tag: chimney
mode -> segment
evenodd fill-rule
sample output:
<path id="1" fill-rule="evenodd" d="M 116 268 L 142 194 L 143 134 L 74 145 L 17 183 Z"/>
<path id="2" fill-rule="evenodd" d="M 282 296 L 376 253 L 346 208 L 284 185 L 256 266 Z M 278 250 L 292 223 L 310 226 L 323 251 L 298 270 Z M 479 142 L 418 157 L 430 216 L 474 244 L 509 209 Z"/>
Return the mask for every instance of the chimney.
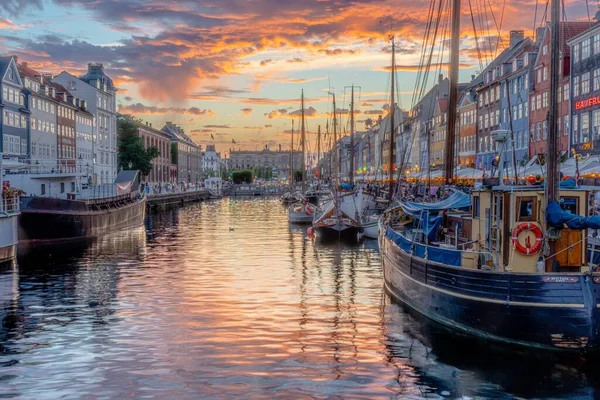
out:
<path id="1" fill-rule="evenodd" d="M 51 87 L 50 89 L 51 95 L 52 97 L 56 97 L 56 89 L 55 87 Z"/>
<path id="2" fill-rule="evenodd" d="M 544 31 L 547 28 L 545 27 L 540 27 L 536 28 L 535 38 L 536 44 L 539 44 L 541 41 L 543 37 Z"/>
<path id="3" fill-rule="evenodd" d="M 146 120 L 145 125 L 148 126 L 148 122 Z"/>
<path id="4" fill-rule="evenodd" d="M 517 43 L 521 42 L 524 38 L 524 30 L 514 30 L 510 31 L 510 48 L 513 48 Z"/>
<path id="5" fill-rule="evenodd" d="M 62 93 L 62 96 L 63 102 L 67 102 L 68 100 L 68 98 L 67 93 Z"/>
<path id="6" fill-rule="evenodd" d="M 28 63 L 27 62 L 23 62 L 21 63 L 22 67 L 27 68 L 28 68 Z"/>
<path id="7" fill-rule="evenodd" d="M 149 126 L 152 127 L 152 123 L 150 123 Z"/>
<path id="8" fill-rule="evenodd" d="M 81 100 L 80 103 L 81 107 L 83 110 L 87 110 L 87 105 L 86 100 Z"/>
<path id="9" fill-rule="evenodd" d="M 80 108 L 80 100 L 79 98 L 75 98 L 75 103 L 76 107 Z"/>
<path id="10" fill-rule="evenodd" d="M 438 83 L 442 83 L 442 82 L 444 78 L 443 74 L 439 74 L 438 79 Z"/>
<path id="11" fill-rule="evenodd" d="M 67 101 L 72 104 L 74 104 L 74 97 L 72 95 L 68 94 L 66 94 L 67 96 Z"/>

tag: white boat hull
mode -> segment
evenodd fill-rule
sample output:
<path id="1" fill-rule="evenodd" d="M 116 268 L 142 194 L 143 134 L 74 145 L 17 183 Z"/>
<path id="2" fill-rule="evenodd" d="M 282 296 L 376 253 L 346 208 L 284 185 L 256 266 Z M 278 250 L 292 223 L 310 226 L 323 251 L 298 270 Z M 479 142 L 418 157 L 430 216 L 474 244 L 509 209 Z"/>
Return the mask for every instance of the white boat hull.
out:
<path id="1" fill-rule="evenodd" d="M 0 216 L 0 262 L 11 260 L 16 256 L 16 252 L 18 241 L 18 214 L 16 213 L 5 216 Z"/>

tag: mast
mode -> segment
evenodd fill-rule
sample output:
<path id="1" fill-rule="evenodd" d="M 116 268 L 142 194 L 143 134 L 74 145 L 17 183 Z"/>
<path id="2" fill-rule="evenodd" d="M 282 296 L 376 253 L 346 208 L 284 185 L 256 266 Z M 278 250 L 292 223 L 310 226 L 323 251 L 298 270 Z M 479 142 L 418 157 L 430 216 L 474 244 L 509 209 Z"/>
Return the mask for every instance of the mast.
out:
<path id="1" fill-rule="evenodd" d="M 333 141 L 333 146 L 335 149 L 335 157 L 334 161 L 336 172 L 337 179 L 339 179 L 339 175 L 341 172 L 341 164 L 339 161 L 339 153 L 337 143 L 337 125 L 336 108 L 335 93 L 333 93 L 333 132 L 334 136 Z"/>
<path id="2" fill-rule="evenodd" d="M 390 111 L 391 109 L 390 118 L 390 145 L 389 152 L 390 150 L 389 161 L 389 201 L 391 204 L 394 191 L 394 184 L 393 180 L 394 176 L 393 166 L 394 162 L 394 125 L 395 103 L 394 95 L 395 87 L 395 45 L 394 38 L 392 35 L 390 38 L 392 42 L 392 55 L 391 78 L 391 98 Z"/>
<path id="3" fill-rule="evenodd" d="M 302 169 L 302 192 L 304 196 L 306 189 L 306 182 L 305 159 L 305 131 L 304 108 L 304 96 L 302 88 L 301 103 L 301 131 L 302 153 L 301 167 Z"/>
<path id="4" fill-rule="evenodd" d="M 294 120 L 292 119 L 291 139 L 290 160 L 290 186 L 293 186 L 294 174 L 293 166 L 294 152 L 294 143 L 293 139 L 294 127 Z"/>
<path id="5" fill-rule="evenodd" d="M 349 181 L 350 185 L 353 185 L 354 179 L 354 85 L 352 85 L 350 111 L 351 115 L 350 126 L 350 162 Z"/>
<path id="6" fill-rule="evenodd" d="M 557 118 L 558 112 L 557 91 L 559 83 L 559 65 L 560 33 L 559 29 L 560 13 L 560 5 L 559 0 L 551 0 L 551 7 L 550 75 L 549 99 L 550 103 L 549 111 L 547 116 L 548 134 L 548 148 L 546 164 L 547 168 L 547 204 L 553 201 L 559 201 L 558 187 L 557 183 L 558 181 Z M 556 240 L 549 240 L 549 254 L 546 265 L 546 271 L 552 271 L 552 267 L 555 260 L 556 244 Z"/>
<path id="7" fill-rule="evenodd" d="M 317 160 L 316 158 L 317 170 L 319 175 L 319 179 L 322 179 L 321 173 L 321 169 L 319 165 L 320 157 L 320 151 L 321 131 L 321 127 L 322 126 L 318 125 L 317 142 Z"/>
<path id="8" fill-rule="evenodd" d="M 455 157 L 455 147 L 456 139 L 455 135 L 457 116 L 458 84 L 459 45 L 460 33 L 460 0 L 452 0 L 453 5 L 451 29 L 451 44 L 450 55 L 451 59 L 449 75 L 449 84 L 448 117 L 447 133 L 445 155 L 445 184 L 451 184 L 453 179 Z"/>

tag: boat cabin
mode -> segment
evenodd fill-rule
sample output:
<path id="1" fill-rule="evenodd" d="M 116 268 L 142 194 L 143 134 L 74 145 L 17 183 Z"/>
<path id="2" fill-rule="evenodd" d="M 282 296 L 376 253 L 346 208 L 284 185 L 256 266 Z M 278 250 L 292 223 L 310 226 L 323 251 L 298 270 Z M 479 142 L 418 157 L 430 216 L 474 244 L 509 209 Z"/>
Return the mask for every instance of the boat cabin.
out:
<path id="1" fill-rule="evenodd" d="M 484 252 L 485 264 L 499 270 L 527 273 L 544 272 L 583 272 L 589 269 L 586 264 L 587 240 L 586 230 L 574 230 L 566 228 L 558 230 L 548 227 L 546 221 L 546 203 L 544 186 L 497 186 L 487 189 L 483 189 L 472 192 L 472 201 L 471 216 L 462 219 L 469 221 L 471 249 L 478 252 Z M 560 208 L 575 215 L 588 215 L 590 190 L 580 189 L 560 190 Z M 549 239 L 556 239 L 556 260 L 552 266 L 544 262 L 543 251 Z M 463 258 L 463 266 L 478 268 L 477 260 L 473 259 L 471 264 Z"/>

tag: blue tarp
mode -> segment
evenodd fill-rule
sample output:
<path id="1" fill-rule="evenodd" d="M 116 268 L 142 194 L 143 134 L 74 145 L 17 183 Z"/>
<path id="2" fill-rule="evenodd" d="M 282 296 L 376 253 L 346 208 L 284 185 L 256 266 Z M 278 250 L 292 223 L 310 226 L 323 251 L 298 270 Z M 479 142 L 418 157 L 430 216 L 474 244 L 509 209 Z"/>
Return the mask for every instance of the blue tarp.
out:
<path id="1" fill-rule="evenodd" d="M 462 252 L 458 250 L 445 249 L 437 247 L 422 245 L 424 244 L 415 243 L 393 230 L 388 225 L 386 232 L 386 236 L 390 239 L 403 250 L 408 253 L 410 253 L 419 258 L 426 259 L 447 265 L 457 266 L 461 266 L 462 256 Z"/>
<path id="2" fill-rule="evenodd" d="M 353 190 L 354 186 L 353 184 L 347 183 L 341 183 L 340 185 L 343 191 L 344 190 L 349 190 L 347 191 Z"/>
<path id="3" fill-rule="evenodd" d="M 561 181 L 559 185 L 559 188 L 562 189 L 574 189 L 577 187 L 577 183 L 575 179 L 573 178 L 568 178 L 566 179 Z"/>
<path id="4" fill-rule="evenodd" d="M 434 241 L 436 237 L 437 230 L 442 223 L 442 216 L 438 215 L 433 215 L 427 212 L 422 212 L 420 216 L 414 218 L 413 226 L 417 226 L 422 227 L 424 233 L 430 241 Z"/>
<path id="5" fill-rule="evenodd" d="M 471 196 L 461 191 L 456 191 L 447 198 L 437 203 L 426 203 L 404 202 L 400 202 L 399 204 L 405 212 L 414 216 L 419 215 L 423 211 L 437 212 L 452 209 L 465 209 L 471 207 Z"/>
<path id="6" fill-rule="evenodd" d="M 548 205 L 546 216 L 548 224 L 553 227 L 558 229 L 563 228 L 565 224 L 570 229 L 580 230 L 587 229 L 600 229 L 600 216 L 583 217 L 562 209 L 557 201 L 551 201 Z"/>

